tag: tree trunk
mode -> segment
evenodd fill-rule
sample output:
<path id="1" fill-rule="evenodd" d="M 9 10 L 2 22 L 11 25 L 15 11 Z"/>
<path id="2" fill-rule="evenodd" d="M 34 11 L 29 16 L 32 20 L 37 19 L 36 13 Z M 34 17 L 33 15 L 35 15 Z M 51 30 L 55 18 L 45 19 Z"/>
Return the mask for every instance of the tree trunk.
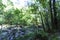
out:
<path id="1" fill-rule="evenodd" d="M 51 19 L 51 26 L 54 27 L 53 22 L 54 24 L 53 19 L 53 15 L 52 6 L 52 2 L 51 1 L 53 0 L 50 0 L 50 4 L 49 2 L 50 7 Z"/>
<path id="2" fill-rule="evenodd" d="M 44 14 L 40 13 L 42 24 L 44 32 L 45 30 L 43 19 L 42 15 Z"/>
<path id="3" fill-rule="evenodd" d="M 55 0 L 53 0 L 53 5 L 54 17 L 54 28 L 57 29 L 58 29 L 57 24 L 57 14 L 56 9 Z"/>
<path id="4" fill-rule="evenodd" d="M 55 0 L 50 0 L 50 9 L 51 17 L 51 21 L 52 29 L 57 29 L 57 16 L 55 4 Z"/>

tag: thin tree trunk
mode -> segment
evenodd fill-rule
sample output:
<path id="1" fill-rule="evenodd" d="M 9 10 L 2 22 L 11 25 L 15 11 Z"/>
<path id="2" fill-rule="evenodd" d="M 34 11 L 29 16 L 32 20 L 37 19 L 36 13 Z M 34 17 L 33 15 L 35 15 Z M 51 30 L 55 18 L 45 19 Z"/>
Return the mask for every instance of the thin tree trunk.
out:
<path id="1" fill-rule="evenodd" d="M 57 15 L 56 11 L 55 0 L 50 0 L 50 7 L 51 19 L 52 30 L 57 29 Z"/>
<path id="2" fill-rule="evenodd" d="M 50 29 L 48 18 L 48 14 L 46 14 L 45 21 L 45 23 L 47 27 L 46 31 L 50 33 L 51 31 L 51 27 Z"/>
<path id="3" fill-rule="evenodd" d="M 44 32 L 45 30 L 44 24 L 43 20 L 42 13 L 40 13 L 42 24 Z"/>
<path id="4" fill-rule="evenodd" d="M 51 19 L 51 26 L 54 27 L 53 23 L 54 25 L 53 16 L 52 5 L 52 0 L 50 0 L 50 4 L 49 2 L 50 7 Z"/>
<path id="5" fill-rule="evenodd" d="M 53 5 L 54 17 L 54 28 L 57 29 L 58 28 L 57 25 L 57 15 L 55 3 L 55 0 L 53 0 Z"/>

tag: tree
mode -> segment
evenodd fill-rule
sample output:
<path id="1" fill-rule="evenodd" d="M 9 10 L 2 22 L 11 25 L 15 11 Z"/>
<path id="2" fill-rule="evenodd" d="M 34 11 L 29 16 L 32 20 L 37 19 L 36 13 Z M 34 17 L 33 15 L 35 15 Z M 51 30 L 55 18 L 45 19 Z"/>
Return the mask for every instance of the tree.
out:
<path id="1" fill-rule="evenodd" d="M 57 29 L 58 28 L 57 25 L 57 14 L 56 9 L 55 0 L 50 0 L 50 6 L 51 18 L 52 29 Z M 52 1 L 53 1 L 53 2 L 52 3 Z"/>

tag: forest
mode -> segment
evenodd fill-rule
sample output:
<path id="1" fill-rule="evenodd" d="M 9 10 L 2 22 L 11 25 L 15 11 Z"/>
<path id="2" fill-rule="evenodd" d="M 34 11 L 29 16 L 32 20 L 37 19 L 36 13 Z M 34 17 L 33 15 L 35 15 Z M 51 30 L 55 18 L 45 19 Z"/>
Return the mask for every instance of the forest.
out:
<path id="1" fill-rule="evenodd" d="M 60 11 L 59 13 L 60 9 L 60 0 L 0 0 L 0 40 L 60 40 Z"/>

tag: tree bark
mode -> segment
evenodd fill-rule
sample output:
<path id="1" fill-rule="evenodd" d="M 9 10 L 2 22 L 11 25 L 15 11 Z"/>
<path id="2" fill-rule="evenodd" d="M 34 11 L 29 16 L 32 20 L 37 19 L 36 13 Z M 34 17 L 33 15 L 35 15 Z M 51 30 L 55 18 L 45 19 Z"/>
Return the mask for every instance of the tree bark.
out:
<path id="1" fill-rule="evenodd" d="M 57 16 L 56 7 L 55 3 L 57 2 L 54 0 L 53 1 L 53 5 L 54 17 L 54 28 L 57 29 L 58 29 L 57 24 Z"/>
<path id="2" fill-rule="evenodd" d="M 53 18 L 52 7 L 52 2 L 51 1 L 53 0 L 50 0 L 50 4 L 49 2 L 50 7 L 51 19 L 51 26 L 54 27 L 53 22 Z"/>
<path id="3" fill-rule="evenodd" d="M 40 13 L 41 17 L 41 18 L 43 29 L 45 31 L 44 23 L 43 20 L 43 16 L 42 18 L 43 13 Z"/>
<path id="4" fill-rule="evenodd" d="M 55 3 L 55 0 L 50 0 L 50 4 L 48 5 L 50 5 L 50 9 L 51 17 L 51 21 L 52 29 L 57 29 L 57 15 Z"/>

